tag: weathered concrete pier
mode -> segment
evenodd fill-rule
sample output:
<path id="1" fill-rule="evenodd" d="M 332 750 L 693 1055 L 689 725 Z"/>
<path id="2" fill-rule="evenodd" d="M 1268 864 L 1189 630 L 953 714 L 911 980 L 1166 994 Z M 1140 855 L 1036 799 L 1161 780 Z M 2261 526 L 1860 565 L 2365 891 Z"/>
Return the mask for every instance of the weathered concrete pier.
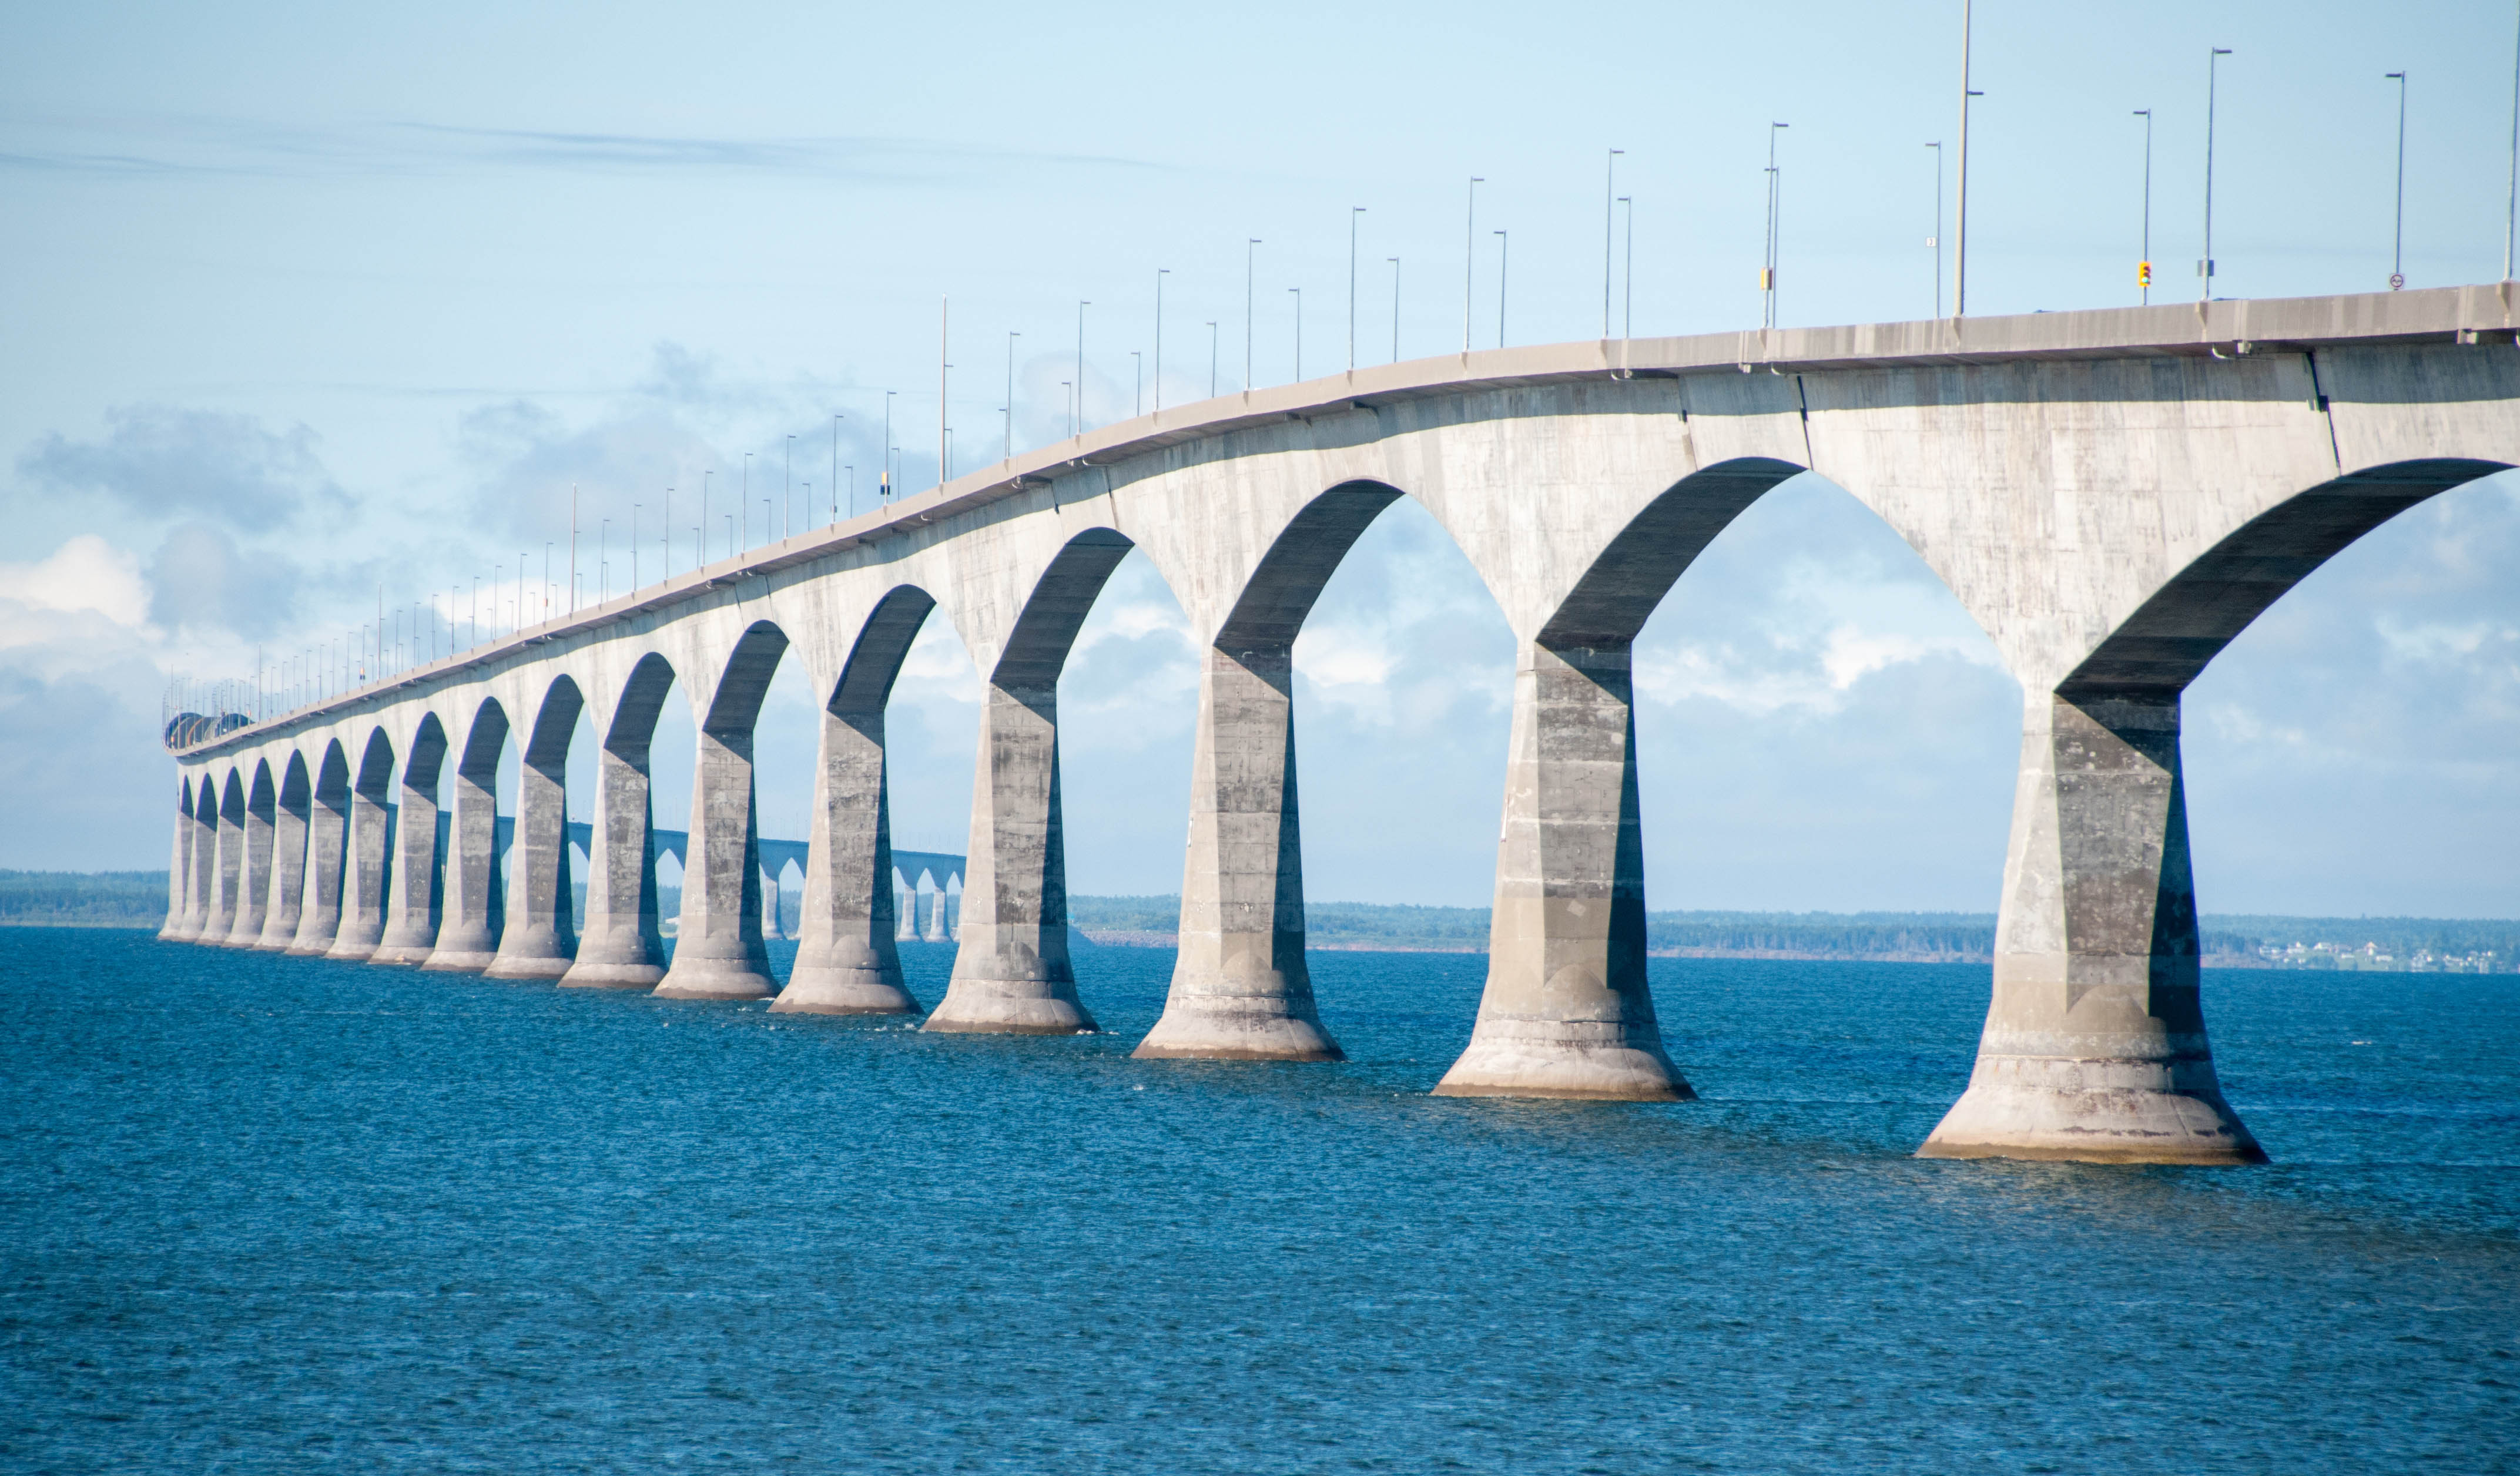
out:
<path id="1" fill-rule="evenodd" d="M 833 527 L 787 539 L 293 713 L 183 747 L 167 937 L 716 1000 L 771 996 L 750 742 L 764 689 L 782 661 L 799 661 L 825 702 L 798 963 L 778 1009 L 917 1012 L 900 977 L 882 712 L 913 635 L 941 610 L 987 679 L 957 965 L 927 1030 L 1056 1034 L 1096 1028 L 1067 957 L 1057 685 L 1081 622 L 1116 562 L 1135 547 L 1165 576 L 1205 649 L 1177 972 L 1144 1057 L 1332 1060 L 1305 966 L 1290 645 L 1331 571 L 1375 514 L 1410 496 L 1443 523 L 1494 593 L 1520 644 L 1487 986 L 1464 1051 L 1435 1090 L 1454 1095 L 1674 1100 L 1691 1094 L 1663 1049 L 1644 972 L 1644 883 L 1630 679 L 1630 647 L 1656 604 L 1717 533 L 1774 485 L 1808 469 L 1851 491 L 1912 546 L 1979 621 L 2028 696 L 1990 1009 L 1973 1077 L 1922 1153 L 2232 1164 L 2264 1157 L 2219 1092 L 2202 1010 L 2179 739 L 2181 693 L 2255 616 L 2340 548 L 2424 498 L 2520 463 L 2519 287 L 2466 289 L 1568 344 L 1451 355 L 1220 398 L 1081 434 Z M 680 686 L 700 731 L 679 942 L 666 968 L 657 926 L 648 747 L 668 690 Z M 600 748 L 583 935 L 572 934 L 562 757 L 582 712 Z M 490 779 L 507 742 L 523 744 L 517 843 L 499 865 Z"/>

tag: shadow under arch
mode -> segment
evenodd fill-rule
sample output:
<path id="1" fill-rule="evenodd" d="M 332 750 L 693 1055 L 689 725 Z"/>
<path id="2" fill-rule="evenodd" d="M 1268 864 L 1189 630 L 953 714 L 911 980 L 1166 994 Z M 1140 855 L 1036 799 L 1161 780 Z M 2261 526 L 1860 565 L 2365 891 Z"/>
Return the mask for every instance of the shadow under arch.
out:
<path id="1" fill-rule="evenodd" d="M 584 929 L 576 941 L 574 960 L 560 981 L 562 987 L 653 989 L 664 977 L 664 950 L 659 926 L 651 761 L 655 729 L 677 676 L 668 659 L 652 650 L 636 660 L 612 702 L 609 721 L 599 737 Z"/>
<path id="2" fill-rule="evenodd" d="M 499 699 L 485 696 L 474 710 L 455 766 L 450 822 L 446 828 L 442 919 L 434 948 L 423 966 L 433 971 L 483 972 L 495 962 L 504 921 L 503 859 L 497 843 L 497 775 L 511 729 L 510 717 Z"/>
<path id="3" fill-rule="evenodd" d="M 403 759 L 396 808 L 385 927 L 368 962 L 380 964 L 420 964 L 433 952 L 443 908 L 443 878 L 439 865 L 438 825 L 440 781 L 450 740 L 436 712 L 426 712 L 418 722 Z"/>
<path id="4" fill-rule="evenodd" d="M 682 911 L 671 963 L 655 991 L 658 998 L 705 1000 L 766 999 L 776 993 L 761 924 L 758 809 L 754 776 L 754 727 L 769 687 L 790 641 L 775 622 L 757 619 L 742 632 L 709 692 L 708 706 L 698 727 L 691 825 L 685 858 Z"/>
<path id="5" fill-rule="evenodd" d="M 384 729 L 371 728 L 350 784 L 348 835 L 344 851 L 342 915 L 338 933 L 325 957 L 347 961 L 370 960 L 385 933 L 391 898 L 395 829 L 399 812 L 391 801 L 397 755 Z"/>
<path id="6" fill-rule="evenodd" d="M 178 929 L 169 936 L 187 941 L 206 941 L 208 917 L 215 905 L 216 884 L 218 811 L 213 778 L 206 772 L 186 775 L 181 793 L 183 816 L 184 855 L 180 862 L 184 876 L 183 914 Z"/>
<path id="7" fill-rule="evenodd" d="M 2428 459 L 2390 464 L 2341 476 L 2295 495 L 2246 522 L 2178 572 L 2112 632 L 2056 689 L 2070 698 L 2154 700 L 2182 692 L 2240 632 L 2308 575 L 2356 541 L 2409 509 L 2452 488 L 2509 470 L 2511 464 L 2468 459 Z"/>
<path id="8" fill-rule="evenodd" d="M 306 819 L 307 865 L 298 925 L 285 950 L 292 957 L 309 957 L 327 954 L 338 942 L 341 928 L 351 807 L 350 767 L 340 738 L 328 738 L 311 772 Z"/>
<path id="9" fill-rule="evenodd" d="M 798 954 L 773 1011 L 832 1014 L 916 1014 L 922 1006 L 906 988 L 896 949 L 897 917 L 892 873 L 885 715 L 893 689 L 912 645 L 937 602 L 926 590 L 906 583 L 885 593 L 862 625 L 823 708 L 800 907 Z"/>
<path id="10" fill-rule="evenodd" d="M 503 923 L 496 957 L 485 971 L 488 977 L 557 979 L 567 973 L 575 950 L 572 884 L 567 834 L 565 772 L 568 752 L 586 703 L 576 681 L 564 674 L 553 678 L 536 709 L 520 751 L 519 783 L 512 844 L 507 849 L 510 883 L 502 890 Z"/>
<path id="11" fill-rule="evenodd" d="M 1057 690 L 1068 653 L 1098 595 L 1135 543 L 1117 530 L 1100 526 L 1082 531 L 1063 545 L 1037 578 L 986 679 L 974 782 L 962 937 L 946 996 L 922 1028 L 944 1033 L 1078 1034 L 1098 1028 L 1076 994 L 1069 956 L 1057 729 Z"/>

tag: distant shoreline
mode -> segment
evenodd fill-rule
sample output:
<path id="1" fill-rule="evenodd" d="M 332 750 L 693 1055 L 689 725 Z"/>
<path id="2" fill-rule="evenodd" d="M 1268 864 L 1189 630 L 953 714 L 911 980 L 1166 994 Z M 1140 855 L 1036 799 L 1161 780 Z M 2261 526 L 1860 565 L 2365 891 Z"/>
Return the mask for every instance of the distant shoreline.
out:
<path id="1" fill-rule="evenodd" d="M 2260 915 L 2207 915 L 2200 918 L 2200 966 L 2222 968 L 2408 972 L 2520 973 L 2520 920 L 2393 917 L 2302 917 Z M 1657 958 L 1989 964 L 1993 959 L 1997 917 L 1992 914 L 1670 911 L 1645 915 L 1646 951 Z M 0 926 L 111 928 L 154 931 L 164 923 L 167 872 L 45 872 L 0 871 Z M 1486 954 L 1491 917 L 1486 908 L 1307 901 L 1303 908 L 1308 952 Z M 1177 949 L 1181 904 L 1178 896 L 1069 896 L 1069 925 L 1082 946 Z"/>

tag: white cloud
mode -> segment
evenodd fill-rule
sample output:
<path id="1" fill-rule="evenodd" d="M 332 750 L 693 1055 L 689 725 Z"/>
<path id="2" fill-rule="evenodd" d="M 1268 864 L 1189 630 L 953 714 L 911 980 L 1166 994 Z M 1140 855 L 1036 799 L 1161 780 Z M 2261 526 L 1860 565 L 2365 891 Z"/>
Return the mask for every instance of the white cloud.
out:
<path id="1" fill-rule="evenodd" d="M 0 563 L 0 600 L 40 611 L 93 611 L 121 626 L 139 627 L 148 616 L 149 594 L 137 557 L 114 547 L 98 534 L 75 535 L 46 559 L 30 564 Z"/>

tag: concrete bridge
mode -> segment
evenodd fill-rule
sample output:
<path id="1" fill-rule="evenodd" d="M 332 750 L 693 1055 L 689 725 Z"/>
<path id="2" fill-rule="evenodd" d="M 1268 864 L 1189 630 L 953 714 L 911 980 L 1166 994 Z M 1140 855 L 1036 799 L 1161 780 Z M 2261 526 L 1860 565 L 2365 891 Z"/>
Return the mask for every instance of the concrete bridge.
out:
<path id="1" fill-rule="evenodd" d="M 1645 981 L 1643 886 L 1629 649 L 1651 610 L 1710 540 L 1772 486 L 1808 468 L 1852 492 L 1912 545 L 1980 622 L 2028 695 L 1989 1012 L 1973 1076 L 1923 1153 L 2219 1164 L 2264 1158 L 2219 1092 L 2204 1022 L 2180 755 L 2181 693 L 2230 639 L 2320 561 L 2415 502 L 2520 462 L 2520 325 L 2509 283 L 2466 289 L 1552 345 L 1453 355 L 1233 395 L 1087 432 L 845 523 L 749 552 L 327 702 L 184 748 L 167 937 L 713 1000 L 766 998 L 751 730 L 774 668 L 798 659 L 824 701 L 799 953 L 777 1010 L 916 1012 L 893 949 L 883 710 L 912 636 L 940 607 L 985 675 L 961 949 L 928 1031 L 1056 1033 L 1094 1029 L 1067 957 L 1057 684 L 1077 629 L 1116 561 L 1135 547 L 1165 576 L 1204 648 L 1178 962 L 1166 1007 L 1139 1056 L 1332 1060 L 1305 968 L 1290 649 L 1342 555 L 1386 505 L 1414 496 L 1446 527 L 1496 596 L 1520 643 L 1487 984 L 1468 1043 L 1437 1093 L 1671 1101 L 1692 1096 L 1663 1049 Z M 699 729 L 681 933 L 668 969 L 658 947 L 648 748 L 662 701 L 678 680 Z M 568 927 L 562 759 L 582 712 L 600 743 L 585 931 Z M 496 769 L 511 735 L 522 745 L 521 847 L 502 898 L 491 871 Z M 446 802 L 453 824 L 386 827 L 384 807 L 430 816 Z"/>

